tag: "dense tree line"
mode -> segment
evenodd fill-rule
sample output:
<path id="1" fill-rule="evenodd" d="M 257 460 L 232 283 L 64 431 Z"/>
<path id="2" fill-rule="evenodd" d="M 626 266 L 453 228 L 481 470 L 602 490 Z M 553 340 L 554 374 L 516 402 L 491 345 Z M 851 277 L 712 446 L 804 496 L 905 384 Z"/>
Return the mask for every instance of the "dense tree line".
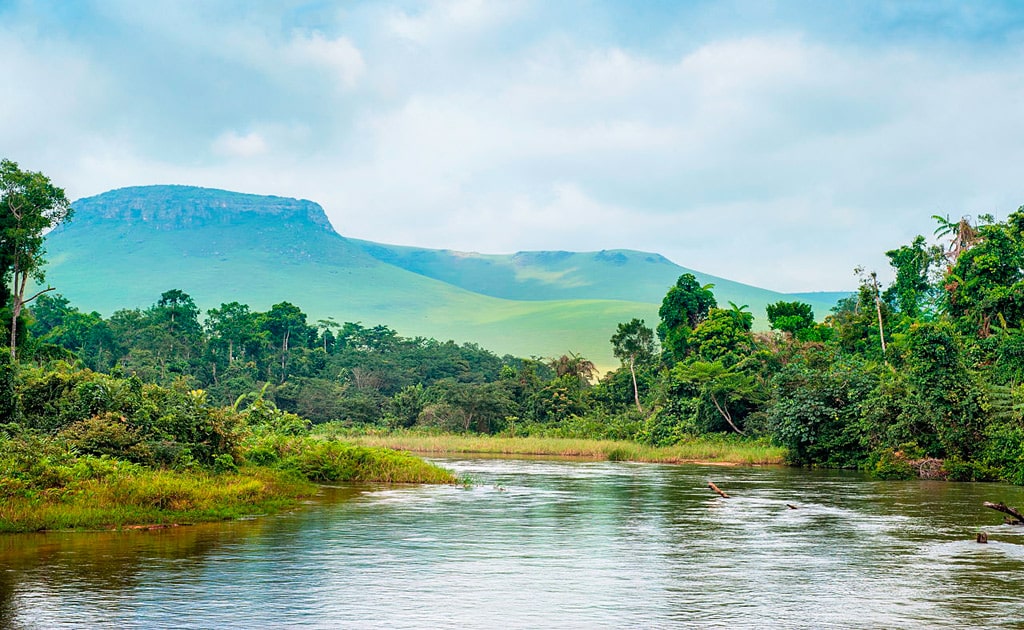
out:
<path id="1" fill-rule="evenodd" d="M 107 317 L 82 311 L 60 295 L 47 291 L 26 297 L 22 280 L 26 269 L 41 280 L 43 268 L 38 228 L 68 219 L 62 191 L 4 161 L 4 200 L 7 208 L 38 208 L 41 218 L 30 224 L 8 212 L 0 216 L 0 267 L 10 352 L 0 366 L 0 421 L 63 432 L 79 421 L 116 423 L 117 417 L 154 438 L 174 433 L 202 458 L 224 452 L 215 438 L 156 430 L 182 409 L 200 399 L 205 407 L 245 410 L 252 424 L 264 412 L 282 427 L 331 422 L 354 427 L 430 427 L 438 430 L 627 439 L 663 446 L 705 434 L 734 434 L 771 440 L 787 447 L 793 464 L 868 468 L 884 475 L 911 475 L 925 463 L 941 460 L 942 472 L 955 479 L 1024 479 L 1024 208 L 1002 221 L 984 215 L 976 221 L 938 217 L 937 245 L 922 236 L 886 254 L 895 274 L 890 286 L 880 286 L 877 274 L 857 270 L 861 285 L 819 323 L 808 304 L 782 301 L 767 307 L 770 332 L 753 331 L 754 316 L 740 304 L 718 305 L 712 287 L 685 273 L 666 293 L 653 327 L 636 318 L 608 332 L 620 368 L 599 376 L 589 359 L 572 354 L 551 358 L 500 357 L 476 345 L 404 336 L 386 326 L 327 320 L 312 321 L 295 305 L 284 301 L 262 312 L 233 301 L 203 313 L 182 289 L 167 290 L 147 309 L 123 309 Z M 107 404 L 103 400 L 141 395 L 149 390 L 151 403 Z"/>

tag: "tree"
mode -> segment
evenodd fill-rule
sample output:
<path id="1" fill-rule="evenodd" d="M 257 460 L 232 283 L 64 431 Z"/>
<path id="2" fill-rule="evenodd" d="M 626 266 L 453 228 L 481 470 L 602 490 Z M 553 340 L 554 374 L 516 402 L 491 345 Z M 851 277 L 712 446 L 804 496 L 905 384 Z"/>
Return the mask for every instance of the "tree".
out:
<path id="1" fill-rule="evenodd" d="M 569 353 L 551 361 L 549 365 L 555 371 L 556 377 L 573 377 L 580 381 L 581 386 L 588 385 L 591 381 L 596 370 L 594 363 L 582 356 L 569 351 Z"/>
<path id="2" fill-rule="evenodd" d="M 917 319 L 922 313 L 922 308 L 932 301 L 932 286 L 930 275 L 933 265 L 943 258 L 942 250 L 937 246 L 927 246 L 923 236 L 918 235 L 911 244 L 885 253 L 896 272 L 896 276 L 891 286 L 884 293 L 885 300 L 891 305 L 896 306 L 901 314 L 911 319 Z"/>
<path id="3" fill-rule="evenodd" d="M 759 385 L 754 377 L 731 368 L 725 367 L 721 361 L 708 362 L 696 360 L 686 364 L 677 364 L 670 374 L 677 386 L 684 386 L 696 392 L 700 397 L 709 399 L 718 413 L 733 431 L 740 434 L 746 434 L 737 424 L 737 419 L 732 416 L 735 409 L 760 402 L 762 396 Z"/>
<path id="4" fill-rule="evenodd" d="M 694 274 L 687 273 L 680 276 L 674 286 L 669 289 L 659 310 L 660 323 L 657 328 L 657 334 L 662 343 L 668 359 L 673 362 L 681 361 L 686 356 L 689 333 L 706 318 L 710 309 L 716 307 L 717 303 L 711 290 L 713 285 L 699 285 Z"/>
<path id="5" fill-rule="evenodd" d="M 877 316 L 878 328 L 882 355 L 884 360 L 886 352 L 886 342 L 885 338 L 881 296 L 877 278 L 877 273 L 873 271 L 866 273 L 862 267 L 857 267 L 854 271 L 861 280 L 862 287 L 867 287 L 871 294 L 874 302 Z"/>
<path id="6" fill-rule="evenodd" d="M 281 369 L 280 382 L 284 382 L 287 377 L 287 365 L 291 338 L 307 339 L 310 327 L 306 323 L 306 315 L 296 306 L 288 302 L 283 302 L 273 305 L 270 311 L 264 314 L 262 328 L 270 334 L 271 338 L 280 348 L 280 363 Z"/>
<path id="7" fill-rule="evenodd" d="M 789 333 L 795 336 L 798 331 L 813 327 L 815 322 L 812 305 L 796 301 L 789 302 L 781 301 L 766 306 L 766 313 L 771 329 Z"/>
<path id="8" fill-rule="evenodd" d="M 939 224 L 934 233 L 937 237 L 949 237 L 950 243 L 946 256 L 951 267 L 956 264 L 961 254 L 975 244 L 978 239 L 977 229 L 972 225 L 968 217 L 962 217 L 957 221 L 952 221 L 948 215 L 944 217 L 937 215 L 932 216 Z"/>
<path id="9" fill-rule="evenodd" d="M 325 353 L 329 353 L 331 350 L 335 341 L 335 336 L 332 331 L 341 328 L 341 324 L 336 322 L 332 316 L 325 319 L 318 319 L 316 325 L 317 329 L 323 331 L 321 335 L 322 346 Z"/>
<path id="10" fill-rule="evenodd" d="M 218 349 L 226 347 L 228 365 L 235 362 L 236 358 L 246 358 L 247 354 L 256 354 L 260 343 L 264 342 L 265 333 L 260 333 L 256 315 L 250 312 L 249 306 L 236 301 L 228 303 L 222 303 L 219 308 L 209 309 L 207 313 L 206 326 L 210 339 L 210 344 Z"/>
<path id="11" fill-rule="evenodd" d="M 756 349 L 751 331 L 752 318 L 750 314 L 737 309 L 728 309 L 712 308 L 704 320 L 690 334 L 687 360 L 700 360 L 710 362 L 718 361 L 729 367 L 736 365 Z"/>
<path id="12" fill-rule="evenodd" d="M 635 367 L 637 361 L 648 361 L 654 354 L 653 330 L 645 326 L 644 320 L 635 318 L 629 322 L 618 324 L 617 331 L 611 338 L 614 356 L 624 363 L 628 362 L 633 386 L 635 403 L 638 411 L 643 412 L 640 402 Z"/>
<path id="13" fill-rule="evenodd" d="M 980 337 L 988 337 L 995 323 L 1016 327 L 1024 323 L 1024 231 L 1020 230 L 1024 222 L 1024 209 L 1010 215 L 1006 222 L 981 225 L 976 231 L 971 247 L 961 253 L 946 276 L 947 305 L 948 313 L 960 319 L 961 328 L 973 328 Z"/>
<path id="14" fill-rule="evenodd" d="M 44 280 L 44 233 L 55 226 L 70 219 L 73 210 L 62 189 L 54 186 L 46 176 L 38 172 L 22 171 L 15 162 L 5 159 L 0 162 L 0 284 L 6 285 L 9 275 L 12 288 L 8 295 L 0 296 L 11 299 L 10 350 L 12 360 L 16 358 L 18 319 L 25 305 L 40 295 L 54 289 L 48 286 L 26 299 L 25 295 L 30 278 L 41 284 Z"/>
<path id="15" fill-rule="evenodd" d="M 156 337 L 163 342 L 154 349 L 176 360 L 190 361 L 202 342 L 202 327 L 198 319 L 200 311 L 191 297 L 186 293 L 178 289 L 172 289 L 162 293 L 157 303 L 148 309 L 146 313 L 151 323 L 155 327 Z"/>

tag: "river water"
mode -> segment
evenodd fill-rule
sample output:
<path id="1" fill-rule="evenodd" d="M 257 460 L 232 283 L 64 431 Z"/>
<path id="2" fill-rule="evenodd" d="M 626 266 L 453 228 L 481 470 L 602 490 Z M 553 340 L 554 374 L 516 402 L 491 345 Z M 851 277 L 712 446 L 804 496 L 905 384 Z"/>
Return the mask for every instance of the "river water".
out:
<path id="1" fill-rule="evenodd" d="M 1024 627 L 1024 528 L 1002 524 L 1002 515 L 981 506 L 986 500 L 1024 507 L 1024 488 L 995 484 L 872 481 L 858 474 L 778 468 L 750 468 L 540 460 L 446 459 L 438 462 L 472 479 L 470 487 L 374 486 L 324 488 L 321 495 L 294 512 L 261 518 L 153 531 L 0 535 L 0 628 L 283 628 L 977 628 Z M 707 488 L 709 480 L 731 495 L 724 499 Z M 989 544 L 976 543 L 977 532 L 989 533 Z"/>

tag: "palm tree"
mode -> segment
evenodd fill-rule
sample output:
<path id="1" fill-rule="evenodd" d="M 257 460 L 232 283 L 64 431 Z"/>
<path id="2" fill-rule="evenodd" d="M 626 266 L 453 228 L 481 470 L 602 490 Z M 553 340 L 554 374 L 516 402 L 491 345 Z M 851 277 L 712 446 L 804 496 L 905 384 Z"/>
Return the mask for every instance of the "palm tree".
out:
<path id="1" fill-rule="evenodd" d="M 976 243 L 979 239 L 978 231 L 971 223 L 969 217 L 962 217 L 957 221 L 952 221 L 947 213 L 945 217 L 938 215 L 932 216 L 939 224 L 934 233 L 937 237 L 950 237 L 950 242 L 946 256 L 950 259 L 950 267 L 955 265 L 960 255 Z"/>
<path id="2" fill-rule="evenodd" d="M 555 370 L 556 376 L 560 377 L 567 376 L 573 376 L 579 379 L 583 383 L 589 383 L 592 379 L 597 369 L 594 363 L 579 355 L 569 352 L 569 353 L 551 361 L 549 364 L 551 368 Z"/>

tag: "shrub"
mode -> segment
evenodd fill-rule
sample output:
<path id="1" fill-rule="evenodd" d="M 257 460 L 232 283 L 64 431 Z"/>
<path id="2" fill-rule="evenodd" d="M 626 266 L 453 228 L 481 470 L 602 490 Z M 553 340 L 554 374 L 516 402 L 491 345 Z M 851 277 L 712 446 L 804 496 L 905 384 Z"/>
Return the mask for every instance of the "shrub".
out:
<path id="1" fill-rule="evenodd" d="M 125 417 L 113 412 L 106 412 L 72 424 L 58 435 L 82 454 L 120 458 L 135 462 L 147 463 L 152 461 L 152 453 L 143 442 L 142 436 L 130 425 Z"/>

